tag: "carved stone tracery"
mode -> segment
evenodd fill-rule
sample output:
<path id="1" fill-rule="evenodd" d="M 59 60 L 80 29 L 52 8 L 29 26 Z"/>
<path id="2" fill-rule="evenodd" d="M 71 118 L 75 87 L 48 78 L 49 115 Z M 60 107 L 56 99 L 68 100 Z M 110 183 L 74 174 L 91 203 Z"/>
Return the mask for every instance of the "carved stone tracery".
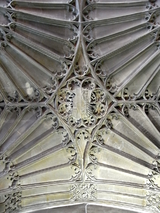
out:
<path id="1" fill-rule="evenodd" d="M 159 201 L 160 177 L 160 83 L 159 47 L 160 37 L 159 31 L 160 25 L 160 0 L 148 1 L 136 0 L 127 2 L 123 0 L 114 1 L 98 0 L 75 0 L 65 1 L 51 0 L 47 2 L 31 0 L 1 0 L 0 6 L 0 135 L 0 212 L 33 212 L 63 205 L 70 205 L 80 203 L 89 203 L 114 207 L 117 213 L 121 208 L 127 211 L 155 213 L 160 211 Z"/>

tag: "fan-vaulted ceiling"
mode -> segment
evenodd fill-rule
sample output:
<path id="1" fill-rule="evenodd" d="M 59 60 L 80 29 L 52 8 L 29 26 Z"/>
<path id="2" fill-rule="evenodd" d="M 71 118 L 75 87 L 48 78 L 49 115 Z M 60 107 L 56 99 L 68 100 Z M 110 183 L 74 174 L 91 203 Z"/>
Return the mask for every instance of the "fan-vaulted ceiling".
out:
<path id="1" fill-rule="evenodd" d="M 0 212 L 5 213 L 24 212 L 55 213 L 83 213 L 107 212 L 112 213 L 134 213 L 139 212 L 160 213 L 160 77 L 160 0 L 69 0 L 0 0 L 0 7 Z"/>

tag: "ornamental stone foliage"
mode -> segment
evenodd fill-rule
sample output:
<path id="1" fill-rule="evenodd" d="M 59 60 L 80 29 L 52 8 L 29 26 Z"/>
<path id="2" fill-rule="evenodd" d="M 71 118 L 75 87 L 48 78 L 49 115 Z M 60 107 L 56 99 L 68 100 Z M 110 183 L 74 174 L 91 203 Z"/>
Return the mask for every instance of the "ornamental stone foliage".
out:
<path id="1" fill-rule="evenodd" d="M 0 213 L 25 213 L 29 212 L 42 213 L 72 213 L 95 213 L 99 212 L 120 213 L 160 213 L 160 207 L 160 0 L 45 0 L 0 0 L 0 7 Z"/>

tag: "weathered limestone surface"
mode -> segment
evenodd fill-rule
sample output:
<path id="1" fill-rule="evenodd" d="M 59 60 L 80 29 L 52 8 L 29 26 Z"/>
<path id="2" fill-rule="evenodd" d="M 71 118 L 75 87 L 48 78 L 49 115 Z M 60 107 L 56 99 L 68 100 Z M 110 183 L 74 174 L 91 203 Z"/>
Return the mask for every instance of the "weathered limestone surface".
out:
<path id="1" fill-rule="evenodd" d="M 0 7 L 0 213 L 25 213 L 29 212 L 42 213 L 105 213 L 160 213 L 160 207 L 160 0 L 64 0 L 0 0 Z"/>

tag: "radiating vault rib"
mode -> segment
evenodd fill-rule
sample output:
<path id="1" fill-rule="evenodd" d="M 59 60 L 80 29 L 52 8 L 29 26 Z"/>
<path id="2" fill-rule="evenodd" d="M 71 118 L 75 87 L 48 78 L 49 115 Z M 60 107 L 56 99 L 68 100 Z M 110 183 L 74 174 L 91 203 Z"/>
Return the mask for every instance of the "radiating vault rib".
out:
<path id="1" fill-rule="evenodd" d="M 105 0 L 67 0 L 49 0 L 45 2 L 41 0 L 3 0 L 0 4 L 0 46 L 1 50 L 0 61 L 0 108 L 0 140 L 0 212 L 11 213 L 43 212 L 48 211 L 59 212 L 61 206 L 66 206 L 65 211 L 68 211 L 67 205 L 80 204 L 86 204 L 85 211 L 90 213 L 92 205 L 101 205 L 94 208 L 94 212 L 98 212 L 102 205 L 108 206 L 106 211 L 158 213 L 160 198 L 160 163 L 159 120 L 160 110 L 159 83 L 160 79 L 159 58 L 160 1 L 142 0 L 117 1 Z M 77 213 L 80 208 L 76 208 Z"/>

